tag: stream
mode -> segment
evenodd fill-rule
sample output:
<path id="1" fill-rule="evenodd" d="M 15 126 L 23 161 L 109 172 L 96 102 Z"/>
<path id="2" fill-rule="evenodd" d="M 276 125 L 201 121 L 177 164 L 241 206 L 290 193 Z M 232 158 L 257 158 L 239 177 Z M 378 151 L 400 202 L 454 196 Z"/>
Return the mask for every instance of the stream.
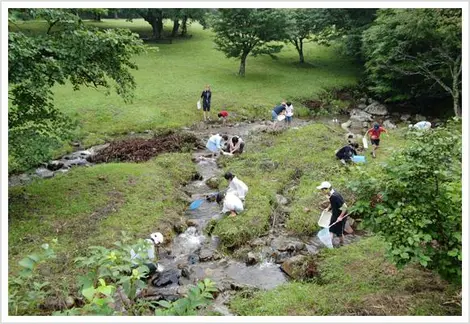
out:
<path id="1" fill-rule="evenodd" d="M 173 301 L 185 295 L 190 286 L 205 278 L 209 278 L 216 283 L 219 294 L 208 310 L 226 316 L 232 316 L 226 304 L 236 292 L 244 289 L 259 290 L 269 290 L 287 282 L 289 278 L 286 264 L 296 258 L 318 253 L 323 245 L 315 235 L 306 241 L 287 234 L 282 221 L 277 222 L 266 235 L 247 242 L 248 249 L 243 260 L 238 260 L 223 255 L 218 249 L 219 240 L 217 236 L 205 234 L 204 230 L 211 219 L 219 220 L 224 216 L 220 214 L 221 208 L 216 202 L 205 201 L 198 209 L 185 211 L 188 228 L 182 233 L 176 236 L 171 243 L 157 250 L 159 264 L 164 268 L 151 279 L 151 285 L 143 291 L 140 297 L 149 300 L 166 300 Z M 205 181 L 214 176 L 221 176 L 222 170 L 218 168 L 216 160 L 205 156 L 209 153 L 204 150 L 196 150 L 193 154 L 193 160 L 196 164 L 197 171 L 201 177 L 185 186 L 184 191 L 190 195 L 193 201 L 215 191 L 206 185 Z M 85 158 L 106 147 L 105 145 L 91 147 L 87 150 L 75 152 L 49 163 L 47 167 L 37 169 L 36 174 L 41 177 L 51 177 L 57 172 L 66 172 L 71 166 L 93 166 Z M 234 125 L 191 129 L 200 138 L 207 139 L 209 133 L 226 133 L 243 137 L 249 146 L 250 136 L 268 129 L 266 122 L 244 122 Z M 27 176 L 24 174 L 9 178 L 9 186 L 21 184 L 28 182 Z M 299 128 L 312 122 L 310 121 L 295 119 L 291 128 Z M 340 124 L 328 118 L 322 121 L 341 131 Z M 360 237 L 354 234 L 345 236 L 346 244 L 356 241 Z M 56 165 L 56 170 L 51 169 L 51 164 Z"/>

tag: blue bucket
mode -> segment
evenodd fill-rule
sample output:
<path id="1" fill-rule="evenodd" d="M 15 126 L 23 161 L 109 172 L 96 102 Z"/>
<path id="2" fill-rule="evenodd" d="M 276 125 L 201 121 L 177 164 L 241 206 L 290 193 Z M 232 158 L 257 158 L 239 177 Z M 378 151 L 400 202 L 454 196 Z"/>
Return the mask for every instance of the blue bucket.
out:
<path id="1" fill-rule="evenodd" d="M 364 163 L 366 162 L 365 157 L 365 156 L 356 155 L 352 157 L 352 161 L 356 163 Z"/>

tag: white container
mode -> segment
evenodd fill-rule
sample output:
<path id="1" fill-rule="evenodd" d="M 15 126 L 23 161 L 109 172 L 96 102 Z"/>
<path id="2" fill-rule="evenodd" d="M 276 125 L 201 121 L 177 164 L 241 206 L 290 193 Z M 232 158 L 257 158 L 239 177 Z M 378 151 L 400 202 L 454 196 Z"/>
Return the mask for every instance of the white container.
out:
<path id="1" fill-rule="evenodd" d="M 329 227 L 331 218 L 332 217 L 332 213 L 329 211 L 323 210 L 321 214 L 319 221 L 318 219 L 318 224 L 320 227 L 327 228 Z"/>
<path id="2" fill-rule="evenodd" d="M 197 109 L 201 109 L 201 104 L 200 100 L 198 101 L 197 102 Z"/>
<path id="3" fill-rule="evenodd" d="M 367 149 L 368 147 L 368 142 L 366 138 L 367 137 L 363 137 L 362 142 L 363 140 L 363 145 L 364 149 Z"/>

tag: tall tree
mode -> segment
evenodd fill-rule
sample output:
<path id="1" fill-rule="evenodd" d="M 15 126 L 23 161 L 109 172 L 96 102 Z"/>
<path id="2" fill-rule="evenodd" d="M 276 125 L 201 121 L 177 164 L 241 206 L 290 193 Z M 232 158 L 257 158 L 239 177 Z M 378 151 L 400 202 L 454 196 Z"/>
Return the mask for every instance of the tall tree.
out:
<path id="1" fill-rule="evenodd" d="M 126 29 L 100 30 L 84 26 L 78 16 L 62 9 L 30 9 L 30 15 L 37 18 L 48 19 L 55 16 L 54 25 L 60 26 L 60 29 L 40 35 L 30 36 L 22 32 L 9 32 L 8 57 L 9 97 L 11 101 L 8 118 L 9 126 L 9 160 L 18 169 L 28 167 L 43 161 L 49 154 L 49 145 L 60 142 L 68 132 L 69 121 L 54 107 L 51 88 L 55 85 L 70 82 L 76 91 L 83 85 L 95 87 L 115 88 L 117 93 L 127 100 L 131 99 L 135 81 L 129 70 L 138 68 L 131 60 L 132 55 L 143 50 L 141 42 L 137 35 Z"/>
<path id="2" fill-rule="evenodd" d="M 304 63 L 305 61 L 303 49 L 305 41 L 314 41 L 320 44 L 328 45 L 330 40 L 335 36 L 334 27 L 330 21 L 329 16 L 328 9 L 293 9 L 288 12 L 288 18 L 286 22 L 288 32 L 288 36 L 287 40 L 294 45 L 299 55 L 299 62 Z"/>
<path id="3" fill-rule="evenodd" d="M 406 98 L 424 96 L 433 96 L 439 89 L 443 92 L 452 97 L 454 114 L 458 117 L 462 115 L 460 100 L 461 93 L 462 49 L 462 18 L 460 9 L 387 9 L 379 10 L 377 18 L 373 26 L 363 33 L 363 48 L 367 60 L 366 65 L 369 79 L 372 84 L 372 90 L 386 98 L 393 98 L 397 96 Z"/>
<path id="4" fill-rule="evenodd" d="M 226 57 L 240 59 L 239 76 L 245 76 L 246 60 L 249 55 L 255 56 L 265 54 L 272 55 L 281 51 L 282 45 L 274 44 L 268 44 L 272 41 L 279 41 L 287 38 L 286 29 L 284 25 L 286 15 L 285 11 L 278 9 L 219 9 L 218 14 L 214 20 L 213 24 L 213 28 L 216 34 L 214 40 L 217 49 L 225 53 Z"/>

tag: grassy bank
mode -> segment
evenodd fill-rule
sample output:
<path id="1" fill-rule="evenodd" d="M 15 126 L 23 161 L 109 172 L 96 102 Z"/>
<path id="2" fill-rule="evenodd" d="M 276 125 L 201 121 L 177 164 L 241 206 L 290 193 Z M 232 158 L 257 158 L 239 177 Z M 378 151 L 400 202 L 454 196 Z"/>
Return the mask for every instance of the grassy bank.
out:
<path id="1" fill-rule="evenodd" d="M 134 57 L 139 70 L 133 72 L 137 85 L 134 102 L 127 104 L 115 94 L 106 96 L 104 91 L 85 87 L 75 93 L 69 85 L 54 87 L 54 97 L 56 106 L 69 116 L 78 121 L 77 139 L 82 139 L 85 146 L 105 141 L 114 134 L 153 129 L 184 126 L 202 119 L 202 112 L 196 109 L 196 104 L 205 84 L 210 84 L 212 89 L 212 109 L 215 113 L 221 109 L 227 109 L 234 116 L 270 118 L 270 109 L 282 99 L 294 100 L 298 113 L 306 113 L 306 109 L 302 110 L 296 98 L 315 96 L 322 88 L 337 87 L 354 84 L 359 74 L 359 69 L 350 59 L 339 56 L 334 47 L 325 47 L 307 43 L 304 50 L 308 65 L 298 66 L 298 54 L 291 45 L 286 45 L 276 60 L 264 56 L 247 58 L 247 74 L 244 79 L 237 76 L 239 61 L 227 58 L 214 48 L 213 33 L 197 24 L 193 24 L 188 28 L 192 37 L 187 39 L 177 39 L 171 44 L 147 45 L 147 53 Z M 105 20 L 101 23 L 87 22 L 102 28 L 128 28 L 141 34 L 151 33 L 151 26 L 142 19 L 137 19 L 132 22 L 121 20 Z M 38 22 L 27 22 L 18 26 L 23 30 L 29 30 L 36 33 L 44 30 L 45 25 Z M 168 29 L 172 26 L 168 22 L 164 28 Z"/>
<path id="2" fill-rule="evenodd" d="M 289 214 L 286 223 L 286 228 L 296 235 L 312 235 L 318 228 L 317 222 L 321 209 L 319 203 L 326 199 L 316 188 L 322 181 L 330 181 L 337 190 L 342 193 L 347 202 L 351 205 L 351 194 L 346 188 L 346 184 L 355 176 L 355 167 L 345 168 L 335 158 L 335 151 L 343 146 L 345 142 L 343 130 L 336 126 L 330 126 L 320 123 L 297 129 L 290 129 L 281 135 L 264 134 L 252 139 L 247 145 L 246 153 L 237 159 L 225 158 L 222 162 L 224 169 L 232 172 L 247 183 L 250 191 L 246 199 L 245 212 L 238 217 L 224 219 L 215 226 L 215 233 L 221 237 L 222 244 L 229 248 L 233 248 L 243 245 L 248 240 L 267 232 L 270 226 L 270 216 L 277 207 L 276 194 L 281 194 L 289 198 L 290 204 L 284 211 Z M 377 159 L 372 159 L 367 151 L 366 154 L 367 163 L 356 167 L 367 170 L 371 176 L 381 171 L 382 164 L 397 150 L 407 144 L 404 135 L 404 129 L 390 131 L 388 136 L 382 140 Z"/>
<path id="3" fill-rule="evenodd" d="M 335 316 L 341 315 L 352 316 L 360 315 L 391 316 L 415 315 L 432 316 L 461 315 L 461 309 L 457 296 L 459 289 L 441 280 L 437 275 L 412 265 L 401 270 L 397 269 L 385 259 L 384 254 L 385 246 L 379 237 L 364 239 L 355 244 L 340 249 L 328 250 L 323 250 L 317 263 L 318 276 L 311 282 L 292 282 L 281 286 L 271 291 L 254 293 L 250 296 L 240 294 L 231 302 L 230 307 L 237 315 L 250 316 L 320 316 L 324 315 Z"/>
<path id="4" fill-rule="evenodd" d="M 74 257 L 84 254 L 85 249 L 92 245 L 110 246 L 119 239 L 121 231 L 126 231 L 133 238 L 142 238 L 157 230 L 170 236 L 173 224 L 179 221 L 187 205 L 179 189 L 183 183 L 189 180 L 194 167 L 189 154 L 167 154 L 145 163 L 114 163 L 98 165 L 90 168 L 75 168 L 66 174 L 45 180 L 38 180 L 27 186 L 14 187 L 9 189 L 9 248 L 10 272 L 17 268 L 16 262 L 27 254 L 37 250 L 39 245 L 57 237 L 60 244 L 57 250 L 59 256 L 58 261 L 50 264 L 52 276 L 61 274 L 65 265 L 69 274 L 75 271 L 75 267 L 71 262 Z"/>

